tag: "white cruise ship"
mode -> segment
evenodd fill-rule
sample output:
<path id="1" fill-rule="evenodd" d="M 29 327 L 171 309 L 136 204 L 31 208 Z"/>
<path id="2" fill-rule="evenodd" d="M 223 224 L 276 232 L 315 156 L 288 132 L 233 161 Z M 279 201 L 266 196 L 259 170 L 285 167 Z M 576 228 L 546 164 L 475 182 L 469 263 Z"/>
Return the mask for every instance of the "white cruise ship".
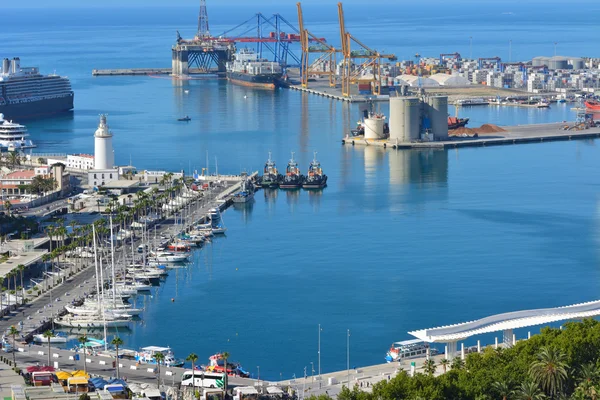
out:
<path id="1" fill-rule="evenodd" d="M 0 151 L 17 151 L 36 147 L 30 139 L 26 127 L 22 125 L 4 119 L 4 114 L 0 113 Z"/>

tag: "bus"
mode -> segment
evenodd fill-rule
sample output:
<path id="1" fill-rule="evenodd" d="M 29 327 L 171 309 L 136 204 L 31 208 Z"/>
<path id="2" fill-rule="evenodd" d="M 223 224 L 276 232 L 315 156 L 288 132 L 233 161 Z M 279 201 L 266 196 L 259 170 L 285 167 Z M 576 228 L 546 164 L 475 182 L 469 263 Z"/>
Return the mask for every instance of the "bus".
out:
<path id="1" fill-rule="evenodd" d="M 187 370 L 182 375 L 181 386 L 199 387 L 210 388 L 219 388 L 223 387 L 224 383 L 224 374 L 220 373 L 208 372 L 196 370 L 197 371 Z"/>

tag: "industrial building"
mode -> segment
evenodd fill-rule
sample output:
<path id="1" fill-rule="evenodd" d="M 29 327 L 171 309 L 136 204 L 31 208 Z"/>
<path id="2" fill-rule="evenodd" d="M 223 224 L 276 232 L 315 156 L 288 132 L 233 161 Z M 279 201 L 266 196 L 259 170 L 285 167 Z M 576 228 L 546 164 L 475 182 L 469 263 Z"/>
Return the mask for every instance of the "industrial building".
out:
<path id="1" fill-rule="evenodd" d="M 395 143 L 407 143 L 419 141 L 436 141 L 448 139 L 448 96 L 405 96 L 390 97 L 389 135 L 388 140 Z M 364 118 L 364 139 L 387 139 L 384 131 L 385 117 L 380 114 L 371 113 L 368 118 Z"/>

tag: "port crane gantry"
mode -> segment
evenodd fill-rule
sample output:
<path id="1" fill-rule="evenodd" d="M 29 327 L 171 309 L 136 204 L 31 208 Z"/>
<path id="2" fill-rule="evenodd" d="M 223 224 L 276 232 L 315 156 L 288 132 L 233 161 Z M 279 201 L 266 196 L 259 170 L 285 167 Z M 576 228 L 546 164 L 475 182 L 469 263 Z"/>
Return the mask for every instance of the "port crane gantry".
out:
<path id="1" fill-rule="evenodd" d="M 340 1 L 338 4 L 338 12 L 340 35 L 342 46 L 343 61 L 341 78 L 342 84 L 342 92 L 343 96 L 350 96 L 350 85 L 357 82 L 359 80 L 372 81 L 371 90 L 373 95 L 379 95 L 381 92 L 381 58 L 393 61 L 398 60 L 394 54 L 382 54 L 377 51 L 370 48 L 346 31 L 344 17 L 343 6 Z M 362 78 L 363 73 L 369 71 L 369 68 L 372 72 L 372 78 Z M 353 68 L 352 59 L 365 60 Z M 353 42 L 359 46 L 359 50 L 351 50 L 351 43 Z"/>
<path id="2" fill-rule="evenodd" d="M 336 53 L 341 51 L 325 42 L 325 39 L 319 38 L 304 28 L 304 24 L 302 8 L 299 1 L 297 5 L 301 47 L 302 51 L 300 72 L 301 80 L 301 85 L 304 89 L 308 87 L 308 79 L 309 75 L 323 75 L 329 77 L 329 87 L 336 87 L 335 72 L 337 61 Z M 311 63 L 309 56 L 314 53 L 322 54 Z M 313 45 L 309 44 L 313 41 Z"/>

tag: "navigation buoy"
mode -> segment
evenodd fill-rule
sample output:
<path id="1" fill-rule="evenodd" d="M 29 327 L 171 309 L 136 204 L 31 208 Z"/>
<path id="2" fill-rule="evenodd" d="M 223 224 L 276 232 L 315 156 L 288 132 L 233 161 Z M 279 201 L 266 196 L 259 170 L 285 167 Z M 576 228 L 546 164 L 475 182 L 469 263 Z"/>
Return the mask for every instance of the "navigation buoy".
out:
<path id="1" fill-rule="evenodd" d="M 248 96 L 244 95 L 244 99 L 248 98 L 246 97 Z"/>
<path id="2" fill-rule="evenodd" d="M 175 299 L 173 298 L 170 299 L 172 300 L 170 301 L 175 302 Z"/>

